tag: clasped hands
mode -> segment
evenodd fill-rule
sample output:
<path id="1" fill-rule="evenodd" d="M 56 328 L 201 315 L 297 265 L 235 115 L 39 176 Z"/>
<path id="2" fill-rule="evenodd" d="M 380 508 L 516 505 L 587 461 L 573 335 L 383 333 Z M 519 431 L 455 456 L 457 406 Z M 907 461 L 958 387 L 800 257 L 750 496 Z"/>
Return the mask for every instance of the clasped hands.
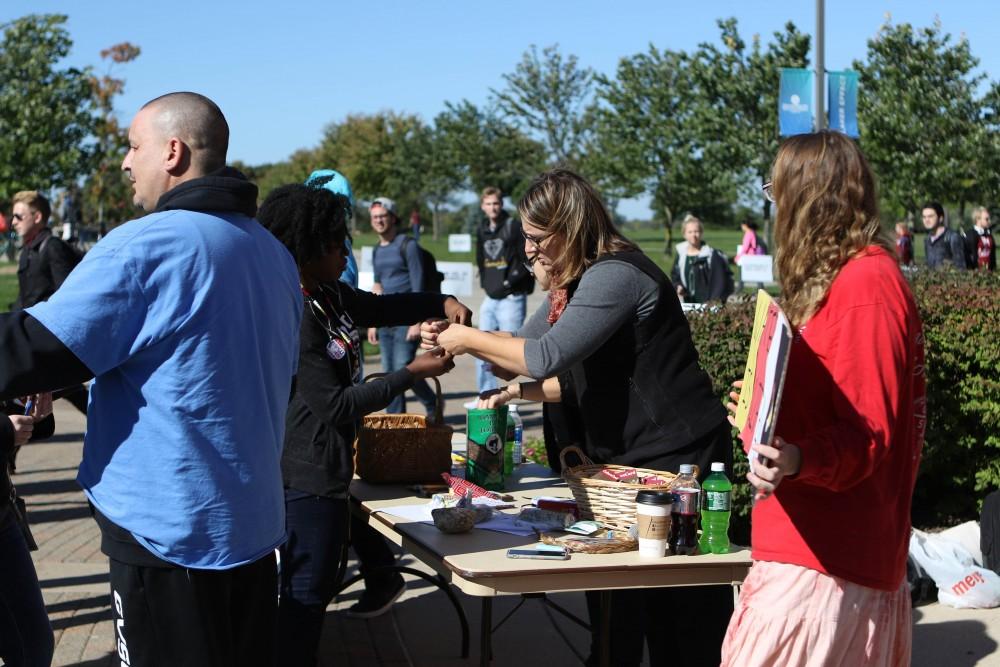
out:
<path id="1" fill-rule="evenodd" d="M 16 414 L 8 416 L 14 429 L 14 446 L 22 446 L 30 440 L 34 426 L 38 422 L 48 417 L 52 412 L 52 393 L 43 393 L 23 398 L 22 402 L 26 405 L 31 404 L 31 410 L 26 414 Z"/>
<path id="2" fill-rule="evenodd" d="M 750 469 L 747 479 L 756 490 L 755 499 L 760 500 L 771 496 L 785 477 L 792 477 L 801 470 L 801 451 L 799 447 L 786 441 L 779 436 L 775 436 L 772 445 L 757 443 L 753 444 L 748 454 Z M 729 392 L 730 402 L 726 404 L 729 423 L 736 428 L 735 416 L 743 382 L 737 381 L 732 385 L 736 391 Z"/>

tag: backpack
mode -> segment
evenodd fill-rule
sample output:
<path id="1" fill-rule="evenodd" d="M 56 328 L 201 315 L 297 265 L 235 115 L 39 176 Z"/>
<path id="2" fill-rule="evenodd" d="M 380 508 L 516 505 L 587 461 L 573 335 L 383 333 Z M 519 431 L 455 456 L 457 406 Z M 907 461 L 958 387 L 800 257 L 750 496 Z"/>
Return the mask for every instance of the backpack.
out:
<path id="1" fill-rule="evenodd" d="M 768 247 L 762 236 L 756 233 L 756 249 L 754 254 L 759 255 L 768 255 Z"/>
<path id="2" fill-rule="evenodd" d="M 70 251 L 69 258 L 73 268 L 81 262 L 86 252 L 80 248 L 78 243 L 74 242 L 67 242 L 50 234 L 50 236 L 43 241 L 39 248 L 39 255 L 43 254 L 50 241 L 54 238 L 61 242 Z"/>
<path id="3" fill-rule="evenodd" d="M 402 242 L 399 247 L 399 250 L 404 266 L 406 265 L 406 248 L 409 243 L 416 243 L 418 252 L 421 259 L 423 290 L 425 292 L 441 293 L 441 287 L 445 277 L 444 274 L 437 269 L 436 261 L 432 253 L 423 247 L 408 234 L 404 234 Z M 376 244 L 373 254 L 378 251 L 379 246 Z"/>

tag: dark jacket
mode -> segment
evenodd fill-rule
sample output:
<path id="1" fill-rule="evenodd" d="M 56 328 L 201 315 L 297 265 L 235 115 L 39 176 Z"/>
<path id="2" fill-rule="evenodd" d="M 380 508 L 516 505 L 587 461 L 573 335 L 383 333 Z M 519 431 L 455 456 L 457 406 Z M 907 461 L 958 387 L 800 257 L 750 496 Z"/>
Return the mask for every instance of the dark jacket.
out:
<path id="1" fill-rule="evenodd" d="M 659 286 L 659 297 L 653 311 L 643 320 L 626 323 L 589 357 L 570 368 L 573 395 L 568 397 L 579 410 L 583 423 L 588 453 L 595 461 L 640 466 L 687 447 L 721 429 L 726 415 L 719 397 L 714 394 L 710 378 L 700 366 L 687 321 L 673 286 L 663 271 L 638 250 L 602 256 L 594 264 L 611 259 L 628 262 L 650 276 Z"/>
<path id="2" fill-rule="evenodd" d="M 10 476 L 13 466 L 15 450 L 14 438 L 15 434 L 13 424 L 7 417 L 0 416 L 0 459 L 3 463 L 3 467 L 0 471 L 0 525 L 4 524 L 12 516 L 10 511 L 12 482 Z M 54 431 L 54 416 L 50 416 L 36 423 L 31 436 L 31 441 L 41 440 L 51 437 Z M 1 401 L 0 406 L 5 416 L 23 414 L 23 408 L 18 404 L 8 401 Z"/>
<path id="3" fill-rule="evenodd" d="M 53 235 L 49 228 L 43 228 L 21 251 L 18 268 L 19 295 L 14 307 L 15 310 L 25 309 L 48 299 L 62 284 L 79 261 L 79 257 L 73 249 L 61 239 Z"/>
<path id="4" fill-rule="evenodd" d="M 673 266 L 670 277 L 675 286 L 682 285 L 686 292 L 683 299 L 685 303 L 705 303 L 709 301 L 725 301 L 734 291 L 733 277 L 724 254 L 704 243 L 698 256 L 687 255 L 688 242 L 676 245 Z M 693 285 L 687 280 L 689 263 L 694 280 Z"/>
<path id="5" fill-rule="evenodd" d="M 361 418 L 388 405 L 393 397 L 411 387 L 414 380 L 413 375 L 404 368 L 364 384 L 356 383 L 356 361 L 361 347 L 356 333 L 357 327 L 404 325 L 431 317 L 444 317 L 443 305 L 446 295 L 427 293 L 411 293 L 378 296 L 339 283 L 323 287 L 328 300 L 317 294 L 316 303 L 307 298 L 301 328 L 298 373 L 287 413 L 282 466 L 284 485 L 311 494 L 333 498 L 345 498 L 353 472 L 353 445 Z M 342 341 L 333 354 L 327 353 L 332 338 Z M 334 311 L 331 323 L 326 320 L 326 311 L 330 305 Z M 334 335 L 329 334 L 324 324 L 333 325 Z"/>
<path id="6" fill-rule="evenodd" d="M 981 241 L 984 251 L 988 252 L 988 257 L 986 267 L 991 271 L 996 271 L 996 240 L 990 229 L 982 230 L 974 225 L 964 234 L 964 241 L 967 265 L 971 269 L 975 269 L 979 268 L 979 253 Z"/>
<path id="7" fill-rule="evenodd" d="M 932 240 L 933 233 L 927 233 L 924 239 L 925 251 L 925 261 L 928 268 L 943 268 L 949 263 L 953 264 L 956 269 L 967 269 L 964 243 L 961 234 L 951 229 L 946 227 L 944 233 Z"/>
<path id="8" fill-rule="evenodd" d="M 489 221 L 484 219 L 480 224 L 477 230 L 476 261 L 479 272 L 481 286 L 490 298 L 502 299 L 513 294 L 530 294 L 534 288 L 533 274 L 528 267 L 524 247 L 525 240 L 522 233 L 520 222 L 503 213 L 496 229 L 491 231 Z"/>

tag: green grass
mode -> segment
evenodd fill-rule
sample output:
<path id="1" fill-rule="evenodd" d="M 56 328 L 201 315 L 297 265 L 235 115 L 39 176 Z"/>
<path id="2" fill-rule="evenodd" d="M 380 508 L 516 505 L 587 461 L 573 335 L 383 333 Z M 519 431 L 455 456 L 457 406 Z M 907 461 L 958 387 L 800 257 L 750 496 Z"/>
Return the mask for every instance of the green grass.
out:
<path id="1" fill-rule="evenodd" d="M 8 312 L 10 307 L 17 298 L 18 294 L 18 283 L 15 265 L 15 271 L 0 273 L 0 312 Z M 0 263 L 0 267 L 9 266 Z"/>

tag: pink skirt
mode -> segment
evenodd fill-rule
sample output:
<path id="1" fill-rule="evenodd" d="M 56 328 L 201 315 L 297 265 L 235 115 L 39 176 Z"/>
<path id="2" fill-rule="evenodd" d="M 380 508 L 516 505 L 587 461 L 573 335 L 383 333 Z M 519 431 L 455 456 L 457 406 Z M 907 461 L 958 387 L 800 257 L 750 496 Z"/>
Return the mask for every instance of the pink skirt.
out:
<path id="1" fill-rule="evenodd" d="M 753 566 L 742 587 L 739 601 L 730 622 L 722 649 L 722 666 L 729 667 L 801 666 L 806 667 L 835 666 L 902 667 L 910 664 L 912 628 L 910 596 L 905 580 L 896 592 L 888 592 L 866 587 L 798 565 L 758 561 Z"/>

